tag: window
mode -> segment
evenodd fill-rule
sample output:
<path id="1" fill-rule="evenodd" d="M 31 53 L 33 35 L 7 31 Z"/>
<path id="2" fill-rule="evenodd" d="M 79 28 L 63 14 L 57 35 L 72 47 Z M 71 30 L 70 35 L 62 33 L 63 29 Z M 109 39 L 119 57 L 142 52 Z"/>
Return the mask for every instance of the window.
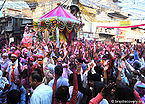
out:
<path id="1" fill-rule="evenodd" d="M 20 23 L 19 18 L 15 18 L 15 26 L 20 26 Z"/>
<path id="2" fill-rule="evenodd" d="M 11 27 L 12 25 L 12 21 L 10 21 L 12 20 L 8 21 L 8 27 Z"/>

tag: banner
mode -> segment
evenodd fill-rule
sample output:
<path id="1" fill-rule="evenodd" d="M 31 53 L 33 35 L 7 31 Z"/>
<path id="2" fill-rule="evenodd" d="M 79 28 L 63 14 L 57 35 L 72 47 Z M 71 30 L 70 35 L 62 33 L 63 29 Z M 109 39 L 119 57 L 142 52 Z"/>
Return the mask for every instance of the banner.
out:
<path id="1" fill-rule="evenodd" d="M 145 26 L 145 24 L 141 24 L 139 25 L 126 26 L 98 26 L 96 27 L 108 28 L 129 28 L 136 27 Z"/>

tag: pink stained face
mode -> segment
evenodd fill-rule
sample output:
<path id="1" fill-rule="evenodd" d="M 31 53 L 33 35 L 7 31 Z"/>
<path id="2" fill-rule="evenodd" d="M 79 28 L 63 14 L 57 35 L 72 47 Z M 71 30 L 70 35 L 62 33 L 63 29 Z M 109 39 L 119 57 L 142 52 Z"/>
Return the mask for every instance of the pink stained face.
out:
<path id="1" fill-rule="evenodd" d="M 62 60 L 60 59 L 58 60 L 57 61 L 57 65 L 62 65 Z"/>

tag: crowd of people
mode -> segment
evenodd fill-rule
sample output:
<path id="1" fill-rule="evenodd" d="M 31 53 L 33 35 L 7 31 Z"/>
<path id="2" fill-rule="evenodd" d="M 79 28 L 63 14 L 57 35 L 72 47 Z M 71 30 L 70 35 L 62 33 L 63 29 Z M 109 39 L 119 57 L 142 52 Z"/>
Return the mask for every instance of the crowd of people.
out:
<path id="1" fill-rule="evenodd" d="M 26 47 L 18 45 L 13 45 L 10 47 L 6 46 L 1 50 L 0 55 L 0 104 L 116 104 L 114 103 L 123 104 L 144 104 L 145 102 L 145 61 L 144 63 L 145 53 L 144 54 L 145 44 L 137 44 L 133 45 L 129 43 L 124 42 L 123 44 L 108 42 L 100 42 L 77 40 L 79 41 L 72 41 L 70 45 L 63 41 L 61 41 L 59 47 L 57 47 L 56 42 L 51 41 L 47 42 L 41 41 L 42 42 L 37 42 L 32 46 Z"/>

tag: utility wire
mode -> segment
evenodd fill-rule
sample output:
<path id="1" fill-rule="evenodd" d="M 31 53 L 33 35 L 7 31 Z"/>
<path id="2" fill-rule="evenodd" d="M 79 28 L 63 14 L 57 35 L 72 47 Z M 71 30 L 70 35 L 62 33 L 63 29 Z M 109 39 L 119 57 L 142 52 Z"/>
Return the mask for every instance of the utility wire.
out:
<path id="1" fill-rule="evenodd" d="M 0 7 L 0 12 L 4 6 L 4 5 L 6 1 L 6 0 L 3 2 L 1 9 Z"/>
<path id="2" fill-rule="evenodd" d="M 65 0 L 61 5 L 62 5 L 68 1 L 69 0 Z"/>

